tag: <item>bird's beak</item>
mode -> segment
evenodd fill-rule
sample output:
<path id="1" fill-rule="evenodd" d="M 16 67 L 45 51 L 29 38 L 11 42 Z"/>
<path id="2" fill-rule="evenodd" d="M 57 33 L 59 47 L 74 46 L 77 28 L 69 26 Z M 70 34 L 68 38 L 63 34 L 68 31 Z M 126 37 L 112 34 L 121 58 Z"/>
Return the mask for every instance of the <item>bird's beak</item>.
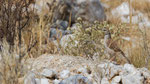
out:
<path id="1" fill-rule="evenodd" d="M 101 31 L 102 29 L 95 28 L 96 31 L 100 31 L 99 30 Z"/>

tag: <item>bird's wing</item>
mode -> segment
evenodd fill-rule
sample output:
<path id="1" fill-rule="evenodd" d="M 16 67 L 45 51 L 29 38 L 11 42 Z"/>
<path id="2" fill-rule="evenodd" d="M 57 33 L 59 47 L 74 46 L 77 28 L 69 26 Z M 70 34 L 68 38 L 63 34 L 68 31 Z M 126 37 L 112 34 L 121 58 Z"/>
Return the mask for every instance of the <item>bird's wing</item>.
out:
<path id="1" fill-rule="evenodd" d="M 124 56 L 122 57 L 126 57 L 124 58 L 128 61 L 129 65 L 131 63 L 129 59 L 125 56 L 124 52 L 120 49 L 116 41 L 112 41 L 112 40 L 111 38 L 108 42 L 108 47 L 116 52 L 119 52 Z"/>
<path id="2" fill-rule="evenodd" d="M 116 41 L 113 41 L 111 38 L 109 41 L 108 39 L 107 45 L 108 43 L 108 47 L 116 52 L 120 52 L 121 50 L 118 45 Z"/>

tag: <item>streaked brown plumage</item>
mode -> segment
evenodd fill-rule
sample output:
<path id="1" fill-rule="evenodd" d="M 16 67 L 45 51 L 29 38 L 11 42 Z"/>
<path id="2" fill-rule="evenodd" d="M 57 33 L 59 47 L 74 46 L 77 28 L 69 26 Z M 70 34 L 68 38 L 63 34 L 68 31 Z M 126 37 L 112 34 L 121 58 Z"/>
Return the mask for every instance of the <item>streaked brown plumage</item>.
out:
<path id="1" fill-rule="evenodd" d="M 116 52 L 120 52 L 123 56 L 128 62 L 129 64 L 130 62 L 130 61 L 125 55 L 123 51 L 121 50 L 116 42 L 112 40 L 111 35 L 111 34 L 108 29 L 104 28 L 101 30 L 105 33 L 104 40 L 104 45 L 108 54 L 109 54 L 113 57 L 111 59 L 113 60 L 115 58 L 115 54 Z"/>

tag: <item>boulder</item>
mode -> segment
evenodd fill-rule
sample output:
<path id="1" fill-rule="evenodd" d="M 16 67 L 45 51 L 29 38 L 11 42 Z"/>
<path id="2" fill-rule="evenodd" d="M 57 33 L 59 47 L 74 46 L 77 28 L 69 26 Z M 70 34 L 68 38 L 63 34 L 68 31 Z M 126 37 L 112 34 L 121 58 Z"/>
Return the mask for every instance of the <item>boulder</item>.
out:
<path id="1" fill-rule="evenodd" d="M 101 84 L 117 84 L 121 82 L 123 84 L 143 84 L 143 81 L 144 83 L 146 78 L 147 80 L 150 76 L 148 75 L 150 74 L 148 70 L 147 72 L 147 70 L 143 68 L 144 69 L 140 68 L 142 69 L 136 69 L 133 65 L 129 64 L 125 64 L 124 66 L 120 65 L 117 65 L 109 62 L 105 63 L 107 62 L 103 63 L 102 62 L 99 66 L 98 64 L 99 69 L 101 70 L 102 76 Z"/>
<path id="2" fill-rule="evenodd" d="M 39 78 L 41 79 L 37 78 L 34 80 L 36 80 L 36 84 L 50 84 L 48 79 L 44 78 Z"/>
<path id="3" fill-rule="evenodd" d="M 53 82 L 53 84 L 59 84 L 60 82 L 60 80 L 55 79 Z"/>
<path id="4" fill-rule="evenodd" d="M 125 84 L 142 84 L 144 80 L 144 77 L 141 76 L 141 73 L 137 72 L 133 73 L 131 73 L 127 75 L 123 75 L 122 78 L 122 83 Z"/>
<path id="5" fill-rule="evenodd" d="M 59 78 L 63 79 L 69 77 L 70 73 L 70 71 L 68 70 L 63 70 L 63 71 L 59 73 Z"/>
<path id="6" fill-rule="evenodd" d="M 121 80 L 121 76 L 117 76 L 112 79 L 112 83 L 115 84 L 115 83 L 118 84 Z"/>
<path id="7" fill-rule="evenodd" d="M 58 5 L 57 3 L 57 8 L 59 8 L 55 10 L 54 15 L 55 15 L 53 19 L 54 23 L 55 22 L 58 20 L 68 21 L 68 23 L 71 19 L 71 23 L 74 23 L 75 21 L 78 17 L 82 17 L 85 20 L 92 22 L 96 20 L 101 21 L 102 21 L 106 19 L 106 14 L 105 16 L 104 10 L 102 6 L 100 1 L 98 0 L 59 0 Z"/>
<path id="8" fill-rule="evenodd" d="M 48 79 L 44 78 L 43 79 L 42 77 L 41 82 L 40 84 L 50 84 Z"/>
<path id="9" fill-rule="evenodd" d="M 49 35 L 50 40 L 52 40 L 61 39 L 63 36 L 71 33 L 71 31 L 67 30 L 58 29 L 52 28 L 50 30 L 50 37 Z"/>
<path id="10" fill-rule="evenodd" d="M 102 84 L 110 84 L 108 78 L 102 78 L 101 83 Z"/>
<path id="11" fill-rule="evenodd" d="M 36 84 L 35 75 L 33 72 L 29 72 L 29 74 L 28 72 L 24 80 L 24 84 Z"/>
<path id="12" fill-rule="evenodd" d="M 128 2 L 124 2 L 116 8 L 111 11 L 113 16 L 126 16 L 130 14 L 130 11 Z"/>
<path id="13" fill-rule="evenodd" d="M 91 71 L 85 67 L 83 68 L 84 67 L 80 68 L 76 71 L 79 73 L 90 74 L 91 74 Z"/>
<path id="14" fill-rule="evenodd" d="M 75 76 L 70 76 L 70 77 L 63 80 L 58 84 L 92 84 L 92 82 L 87 78 L 81 75 L 73 75 Z"/>
<path id="15" fill-rule="evenodd" d="M 67 30 L 68 25 L 69 26 L 67 21 L 57 20 L 56 23 L 52 24 L 51 28 L 59 28 L 57 29 Z"/>
<path id="16" fill-rule="evenodd" d="M 57 72 L 53 70 L 45 69 L 44 69 L 41 74 L 45 77 L 50 79 L 54 79 L 57 78 Z"/>

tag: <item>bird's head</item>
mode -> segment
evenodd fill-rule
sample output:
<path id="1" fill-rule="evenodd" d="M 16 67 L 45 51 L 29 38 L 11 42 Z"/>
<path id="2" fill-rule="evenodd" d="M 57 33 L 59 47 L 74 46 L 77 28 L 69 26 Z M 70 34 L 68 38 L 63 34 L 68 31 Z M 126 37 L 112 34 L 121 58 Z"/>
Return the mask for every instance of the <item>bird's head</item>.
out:
<path id="1" fill-rule="evenodd" d="M 104 31 L 105 35 L 110 34 L 110 32 L 108 28 L 105 27 L 101 29 L 103 33 Z"/>
<path id="2" fill-rule="evenodd" d="M 104 38 L 108 38 L 106 39 L 111 38 L 111 34 L 108 28 L 105 27 L 101 29 L 102 31 L 102 33 L 103 31 L 105 35 Z"/>

